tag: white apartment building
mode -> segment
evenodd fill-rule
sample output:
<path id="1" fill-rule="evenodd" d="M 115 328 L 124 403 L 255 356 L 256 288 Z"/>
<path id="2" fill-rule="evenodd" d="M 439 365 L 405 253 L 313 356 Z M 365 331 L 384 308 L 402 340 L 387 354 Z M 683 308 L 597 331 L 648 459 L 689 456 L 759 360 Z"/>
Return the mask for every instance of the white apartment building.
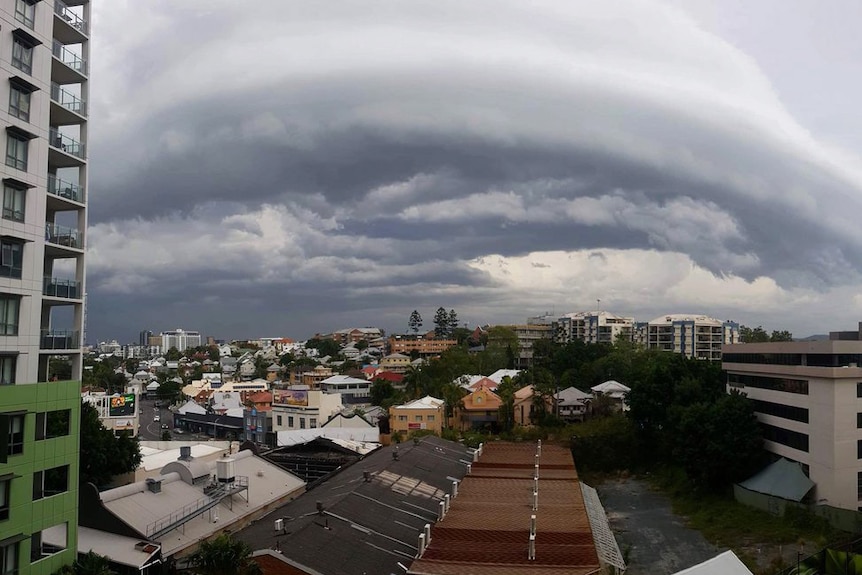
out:
<path id="1" fill-rule="evenodd" d="M 281 431 L 301 429 L 313 429 L 321 426 L 333 415 L 337 414 L 343 409 L 341 393 L 326 393 L 320 390 L 309 389 L 307 385 L 295 385 L 285 389 L 279 389 L 273 390 L 272 414 L 273 425 L 272 430 L 276 432 Z"/>
<path id="2" fill-rule="evenodd" d="M 722 345 L 739 343 L 739 323 L 723 321 L 704 315 L 684 314 L 668 314 L 654 319 L 646 323 L 640 323 L 635 326 L 634 341 L 644 346 L 680 354 L 690 358 L 720 361 L 722 357 Z"/>
<path id="3" fill-rule="evenodd" d="M 181 329 L 177 329 L 172 331 L 161 332 L 161 349 L 164 353 L 172 348 L 176 348 L 181 353 L 190 348 L 201 346 L 202 342 L 200 333 L 196 331 L 188 331 Z"/>
<path id="4" fill-rule="evenodd" d="M 90 38 L 90 0 L 0 0 L 0 120 L 4 125 L 2 176 L 2 211 L 0 215 L 0 427 L 0 530 L 0 559 L 3 573 L 49 573 L 75 560 L 77 543 L 78 430 L 80 423 L 80 382 L 82 370 L 82 336 L 84 313 L 88 164 L 87 160 Z M 72 365 L 70 381 L 55 381 L 49 370 L 51 356 L 68 357 Z M 48 489 L 45 477 L 55 478 Z"/>
<path id="5" fill-rule="evenodd" d="M 774 454 L 800 463 L 806 473 L 816 485 L 811 500 L 818 503 L 851 510 L 862 510 L 862 366 L 862 341 L 830 340 L 806 342 L 754 343 L 724 346 L 722 367 L 727 373 L 728 390 L 735 389 L 745 394 L 752 403 L 763 430 L 765 448 Z"/>
<path id="6" fill-rule="evenodd" d="M 578 340 L 587 343 L 614 343 L 618 337 L 623 337 L 628 341 L 632 337 L 634 322 L 634 318 L 616 315 L 606 311 L 587 311 L 567 314 L 558 318 L 552 323 L 554 341 L 558 343 L 570 343 Z"/>

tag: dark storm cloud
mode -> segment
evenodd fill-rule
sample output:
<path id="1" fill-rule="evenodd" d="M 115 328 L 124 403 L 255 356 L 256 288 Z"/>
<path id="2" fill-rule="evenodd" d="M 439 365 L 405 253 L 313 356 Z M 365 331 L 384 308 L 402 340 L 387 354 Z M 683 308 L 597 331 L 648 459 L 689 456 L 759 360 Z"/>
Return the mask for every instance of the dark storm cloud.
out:
<path id="1" fill-rule="evenodd" d="M 148 43 L 149 53 L 135 57 L 131 51 L 145 37 L 117 38 L 112 63 L 129 59 L 126 67 L 104 84 L 100 138 L 93 136 L 90 291 L 105 298 L 139 295 L 150 306 L 192 293 L 187 320 L 235 326 L 237 313 L 229 303 L 237 290 L 249 301 L 287 302 L 298 325 L 321 325 L 313 320 L 367 309 L 388 317 L 394 307 L 414 300 L 469 302 L 474 289 L 502 286 L 471 262 L 490 254 L 516 258 L 535 252 L 650 249 L 687 255 L 697 267 L 750 280 L 770 276 L 788 288 L 825 288 L 857 279 L 862 263 L 862 233 L 855 224 L 862 186 L 857 166 L 814 141 L 783 109 L 765 79 L 745 56 L 699 30 L 692 21 L 653 2 L 541 2 L 528 6 L 512 1 L 316 2 L 262 2 L 248 13 L 227 2 L 187 2 L 179 13 L 136 4 L 142 29 L 166 41 Z M 102 9 L 107 23 L 134 13 L 124 6 Z M 532 270 L 550 271 L 551 265 L 533 261 Z"/>

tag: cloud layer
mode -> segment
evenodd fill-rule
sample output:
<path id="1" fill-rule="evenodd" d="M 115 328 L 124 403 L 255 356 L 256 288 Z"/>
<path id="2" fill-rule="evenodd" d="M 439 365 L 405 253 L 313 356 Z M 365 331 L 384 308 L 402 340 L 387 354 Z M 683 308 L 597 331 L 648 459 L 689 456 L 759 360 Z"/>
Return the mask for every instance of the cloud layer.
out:
<path id="1" fill-rule="evenodd" d="M 815 327 L 785 306 L 842 301 L 853 310 L 862 263 L 862 233 L 855 221 L 860 205 L 862 171 L 856 159 L 819 143 L 787 112 L 754 61 L 676 10 L 648 0 L 573 1 L 459 0 L 366 1 L 262 0 L 252 12 L 232 1 L 187 0 L 179 8 L 164 0 L 145 3 L 119 1 L 97 6 L 93 117 L 89 280 L 91 333 L 97 338 L 182 326 L 227 338 L 276 333 L 299 336 L 358 323 L 402 330 L 412 308 L 455 307 L 468 322 L 518 321 L 541 310 L 570 311 L 593 307 L 596 297 L 619 313 L 641 314 L 696 311 L 780 327 Z"/>

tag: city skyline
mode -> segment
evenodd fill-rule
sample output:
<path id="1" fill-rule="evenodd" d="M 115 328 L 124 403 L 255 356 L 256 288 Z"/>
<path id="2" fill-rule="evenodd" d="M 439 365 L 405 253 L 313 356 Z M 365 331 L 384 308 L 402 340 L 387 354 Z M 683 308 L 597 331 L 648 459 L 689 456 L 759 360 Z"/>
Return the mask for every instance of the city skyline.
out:
<path id="1" fill-rule="evenodd" d="M 741 2 L 619 0 L 605 3 L 546 1 L 525 6 L 515 1 L 348 3 L 261 1 L 252 12 L 230 2 L 185 1 L 181 7 L 159 0 L 147 3 L 109 2 L 93 7 L 100 57 L 94 61 L 92 164 L 88 276 L 88 340 L 128 337 L 148 326 L 186 326 L 217 337 L 310 334 L 371 321 L 387 330 L 404 326 L 412 309 L 455 308 L 466 322 L 512 323 L 547 310 L 587 310 L 600 298 L 604 309 L 650 319 L 665 313 L 701 313 L 803 336 L 853 327 L 862 314 L 862 237 L 854 220 L 862 192 L 862 120 L 853 113 L 862 88 L 849 71 L 862 42 L 850 27 L 862 8 L 848 1 L 814 12 L 769 0 L 753 8 Z"/>

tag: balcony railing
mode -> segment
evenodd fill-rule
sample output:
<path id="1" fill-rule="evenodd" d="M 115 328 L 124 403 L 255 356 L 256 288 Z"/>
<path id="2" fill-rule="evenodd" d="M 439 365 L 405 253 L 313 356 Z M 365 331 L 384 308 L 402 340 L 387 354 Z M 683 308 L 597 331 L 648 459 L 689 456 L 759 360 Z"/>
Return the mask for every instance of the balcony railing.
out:
<path id="1" fill-rule="evenodd" d="M 67 66 L 83 75 L 87 75 L 87 63 L 79 56 L 67 48 L 60 42 L 55 40 L 53 44 L 53 55 Z"/>
<path id="2" fill-rule="evenodd" d="M 47 350 L 60 350 L 75 349 L 80 347 L 79 340 L 79 331 L 63 331 L 42 329 L 40 335 L 40 349 Z"/>
<path id="3" fill-rule="evenodd" d="M 48 193 L 67 199 L 83 203 L 84 201 L 84 188 L 58 178 L 52 174 L 48 174 L 48 178 L 47 189 Z"/>
<path id="4" fill-rule="evenodd" d="M 83 249 L 83 235 L 76 229 L 49 223 L 46 223 L 46 242 L 62 246 Z"/>
<path id="5" fill-rule="evenodd" d="M 50 145 L 78 158 L 84 160 L 86 159 L 85 150 L 85 145 L 60 132 L 55 128 L 50 128 L 49 133 L 49 141 Z"/>
<path id="6" fill-rule="evenodd" d="M 87 22 L 78 15 L 73 12 L 60 0 L 55 0 L 54 9 L 55 13 L 77 30 L 84 34 L 88 34 Z"/>
<path id="7" fill-rule="evenodd" d="M 86 102 L 85 102 L 77 96 L 62 88 L 60 84 L 52 81 L 51 88 L 51 99 L 53 100 L 61 106 L 80 115 L 86 115 Z"/>
<path id="8" fill-rule="evenodd" d="M 62 298 L 81 299 L 81 286 L 80 282 L 74 280 L 62 279 L 50 277 L 43 277 L 43 295 Z"/>

